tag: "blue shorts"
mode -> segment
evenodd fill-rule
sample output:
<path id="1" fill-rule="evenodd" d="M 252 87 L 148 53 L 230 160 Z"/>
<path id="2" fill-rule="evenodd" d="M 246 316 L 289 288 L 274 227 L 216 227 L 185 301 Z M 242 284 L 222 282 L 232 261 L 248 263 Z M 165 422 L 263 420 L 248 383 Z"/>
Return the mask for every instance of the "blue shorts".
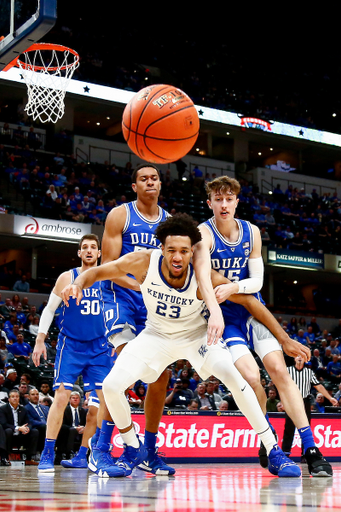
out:
<path id="1" fill-rule="evenodd" d="M 93 390 L 92 390 L 89 396 L 88 401 L 88 406 L 95 406 L 95 407 L 99 408 L 100 402 L 100 401 L 97 394 L 95 389 Z"/>
<path id="2" fill-rule="evenodd" d="M 53 390 L 58 389 L 62 383 L 66 389 L 72 390 L 73 386 L 79 375 L 83 376 L 85 392 L 95 389 L 102 389 L 102 385 L 103 381 L 111 369 L 110 359 L 106 337 L 99 338 L 86 342 L 73 339 L 59 333 L 58 339 L 54 373 Z"/>
<path id="3" fill-rule="evenodd" d="M 247 346 L 253 349 L 253 343 L 251 319 L 253 318 L 247 310 L 242 306 L 228 302 L 229 306 L 223 305 L 222 310 L 225 324 L 225 328 L 223 334 L 223 338 L 227 346 L 229 347 L 233 345 L 242 344 Z"/>
<path id="4" fill-rule="evenodd" d="M 102 284 L 102 297 L 104 302 L 104 306 L 106 330 L 106 334 L 108 338 L 112 335 L 121 332 L 127 324 L 136 336 L 144 329 L 147 316 L 147 312 L 143 301 L 141 293 L 125 289 L 119 289 L 115 291 L 110 281 L 104 281 Z"/>

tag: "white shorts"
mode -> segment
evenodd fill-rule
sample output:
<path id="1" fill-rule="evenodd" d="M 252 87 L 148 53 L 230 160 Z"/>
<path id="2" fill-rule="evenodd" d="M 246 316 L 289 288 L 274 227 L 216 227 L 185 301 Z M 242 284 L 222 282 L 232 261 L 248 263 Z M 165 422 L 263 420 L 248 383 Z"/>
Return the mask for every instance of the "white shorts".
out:
<path id="1" fill-rule="evenodd" d="M 253 317 L 251 321 L 252 331 L 252 340 L 253 348 L 256 353 L 260 358 L 263 362 L 264 357 L 268 354 L 275 351 L 282 351 L 282 347 L 277 340 L 269 330 L 262 324 L 255 319 Z M 243 343 L 231 345 L 229 348 L 234 363 L 241 357 L 250 353 L 250 351 L 247 345 Z"/>

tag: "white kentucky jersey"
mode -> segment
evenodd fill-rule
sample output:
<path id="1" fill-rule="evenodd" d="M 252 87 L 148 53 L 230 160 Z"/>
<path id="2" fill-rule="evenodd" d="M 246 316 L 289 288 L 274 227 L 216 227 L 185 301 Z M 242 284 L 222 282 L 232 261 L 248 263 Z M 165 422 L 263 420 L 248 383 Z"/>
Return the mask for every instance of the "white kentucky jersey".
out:
<path id="1" fill-rule="evenodd" d="M 183 335 L 187 332 L 191 332 L 203 326 L 207 326 L 205 315 L 207 311 L 204 302 L 197 298 L 198 285 L 195 276 L 192 264 L 189 263 L 186 280 L 182 288 L 173 288 L 166 280 L 161 271 L 161 266 L 163 258 L 161 250 L 157 249 L 151 252 L 149 268 L 145 279 L 140 287 L 145 305 L 147 310 L 147 318 L 146 325 L 157 331 L 161 335 L 172 338 L 177 338 L 179 334 Z"/>

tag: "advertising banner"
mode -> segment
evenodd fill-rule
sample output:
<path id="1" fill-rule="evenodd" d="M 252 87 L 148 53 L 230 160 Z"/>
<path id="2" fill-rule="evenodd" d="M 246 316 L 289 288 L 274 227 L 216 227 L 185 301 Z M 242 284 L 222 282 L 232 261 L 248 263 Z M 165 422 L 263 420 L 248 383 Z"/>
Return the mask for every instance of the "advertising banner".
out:
<path id="1" fill-rule="evenodd" d="M 168 461 L 179 462 L 200 462 L 216 461 L 221 462 L 242 462 L 248 460 L 258 460 L 258 452 L 261 441 L 244 416 L 236 414 L 218 412 L 210 413 L 192 413 L 188 411 L 177 413 L 168 410 L 168 414 L 162 416 L 160 424 L 157 444 L 160 452 L 164 453 Z M 332 460 L 341 460 L 341 420 L 340 415 L 326 414 L 319 414 L 313 417 L 311 425 L 316 443 L 324 455 Z M 133 420 L 136 432 L 143 442 L 145 426 L 145 414 L 133 413 Z M 278 436 L 278 442 L 281 447 L 284 428 L 284 414 L 270 417 Z M 117 457 L 122 453 L 122 440 L 116 428 L 113 437 L 113 455 Z M 300 439 L 296 431 L 293 445 L 292 456 L 300 457 L 301 453 Z"/>

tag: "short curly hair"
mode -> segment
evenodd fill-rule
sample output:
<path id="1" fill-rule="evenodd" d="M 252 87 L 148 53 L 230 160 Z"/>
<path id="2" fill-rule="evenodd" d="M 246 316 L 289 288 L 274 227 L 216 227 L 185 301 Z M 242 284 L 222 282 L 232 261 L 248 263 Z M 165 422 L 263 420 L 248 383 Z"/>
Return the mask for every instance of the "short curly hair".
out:
<path id="1" fill-rule="evenodd" d="M 185 213 L 177 213 L 174 215 L 169 217 L 158 225 L 155 231 L 155 235 L 158 240 L 164 245 L 165 241 L 168 236 L 188 236 L 191 241 L 191 245 L 195 245 L 197 243 L 201 241 L 201 234 L 196 222 L 191 216 Z"/>

